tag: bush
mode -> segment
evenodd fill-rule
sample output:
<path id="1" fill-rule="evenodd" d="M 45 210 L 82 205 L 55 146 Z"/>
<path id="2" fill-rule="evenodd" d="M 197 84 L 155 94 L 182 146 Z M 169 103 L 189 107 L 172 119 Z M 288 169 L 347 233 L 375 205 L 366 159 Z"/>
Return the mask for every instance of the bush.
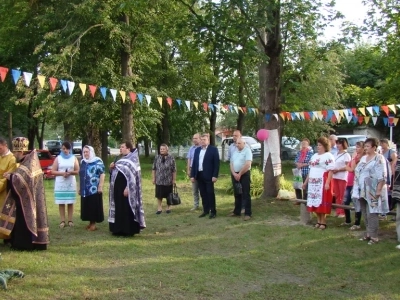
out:
<path id="1" fill-rule="evenodd" d="M 286 180 L 283 174 L 280 177 L 279 181 L 280 189 L 291 191 L 294 191 L 293 185 L 292 181 L 290 181 Z"/>

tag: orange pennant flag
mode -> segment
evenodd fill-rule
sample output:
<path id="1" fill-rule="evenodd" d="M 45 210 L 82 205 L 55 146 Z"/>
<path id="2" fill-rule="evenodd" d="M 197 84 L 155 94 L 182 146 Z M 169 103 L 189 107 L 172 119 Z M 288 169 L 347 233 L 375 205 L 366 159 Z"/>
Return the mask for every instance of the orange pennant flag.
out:
<path id="1" fill-rule="evenodd" d="M 241 107 L 243 111 L 244 115 L 245 114 L 247 113 L 247 108 L 245 107 Z"/>
<path id="2" fill-rule="evenodd" d="M 0 77 L 2 82 L 4 82 L 5 79 L 9 69 L 4 67 L 0 67 Z"/>
<path id="3" fill-rule="evenodd" d="M 129 92 L 130 97 L 133 104 L 135 103 L 136 97 L 137 96 L 136 93 L 132 92 Z"/>
<path id="4" fill-rule="evenodd" d="M 172 107 L 172 103 L 173 99 L 171 97 L 167 97 L 167 99 L 166 99 L 168 104 L 170 107 L 171 108 Z"/>
<path id="5" fill-rule="evenodd" d="M 55 90 L 58 80 L 57 78 L 51 77 L 49 78 L 50 86 L 50 90 L 53 91 Z"/>
<path id="6" fill-rule="evenodd" d="M 290 120 L 292 119 L 291 114 L 290 112 L 285 112 L 286 114 L 287 119 Z"/>
<path id="7" fill-rule="evenodd" d="M 386 116 L 389 116 L 389 110 L 388 106 L 381 106 L 382 110 L 386 113 Z"/>
<path id="8" fill-rule="evenodd" d="M 89 85 L 89 89 L 91 94 L 93 98 L 95 97 L 95 93 L 97 89 L 97 86 L 93 85 Z"/>
<path id="9" fill-rule="evenodd" d="M 203 109 L 206 111 L 208 111 L 208 104 L 205 102 L 203 102 L 202 105 L 203 105 Z"/>
<path id="10" fill-rule="evenodd" d="M 39 75 L 37 76 L 38 80 L 39 84 L 40 84 L 41 88 L 44 88 L 45 80 L 45 76 L 41 75 Z"/>
<path id="11" fill-rule="evenodd" d="M 280 115 L 283 121 L 285 121 L 286 115 L 284 112 L 281 112 Z"/>

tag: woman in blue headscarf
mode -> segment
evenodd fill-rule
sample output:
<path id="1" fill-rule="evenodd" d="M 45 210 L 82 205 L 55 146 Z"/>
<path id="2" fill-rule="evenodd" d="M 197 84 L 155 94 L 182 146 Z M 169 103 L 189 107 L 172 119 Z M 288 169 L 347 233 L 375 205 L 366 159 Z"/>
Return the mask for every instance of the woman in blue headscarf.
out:
<path id="1" fill-rule="evenodd" d="M 104 221 L 103 201 L 102 197 L 105 174 L 105 167 L 103 161 L 95 155 L 95 152 L 93 147 L 87 145 L 83 147 L 83 155 L 79 172 L 80 178 L 80 186 L 78 192 L 81 196 L 81 217 L 82 221 L 89 221 L 89 223 L 86 227 L 87 230 L 92 231 L 96 230 L 96 223 L 100 223 Z"/>

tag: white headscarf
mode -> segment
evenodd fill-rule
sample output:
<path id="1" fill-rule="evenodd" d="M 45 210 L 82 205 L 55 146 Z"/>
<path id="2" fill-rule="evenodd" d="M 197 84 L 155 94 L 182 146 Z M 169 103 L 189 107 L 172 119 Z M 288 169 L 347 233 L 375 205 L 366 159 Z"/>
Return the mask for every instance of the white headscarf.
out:
<path id="1" fill-rule="evenodd" d="M 89 149 L 89 159 L 85 159 L 85 157 L 83 155 L 83 150 L 82 153 L 82 160 L 86 162 L 86 163 L 90 163 L 94 162 L 98 160 L 103 161 L 100 158 L 95 155 L 95 152 L 93 147 L 88 145 L 86 145 L 85 144 L 84 149 L 85 147 Z"/>

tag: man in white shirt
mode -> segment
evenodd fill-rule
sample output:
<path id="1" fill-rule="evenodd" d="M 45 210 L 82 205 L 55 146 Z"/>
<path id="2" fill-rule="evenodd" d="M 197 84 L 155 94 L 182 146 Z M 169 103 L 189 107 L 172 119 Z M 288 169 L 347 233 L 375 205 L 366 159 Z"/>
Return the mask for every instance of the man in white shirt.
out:
<path id="1" fill-rule="evenodd" d="M 252 153 L 250 148 L 246 146 L 244 139 L 238 138 L 236 142 L 237 150 L 233 153 L 230 164 L 231 176 L 234 187 L 237 183 L 241 183 L 241 191 L 234 188 L 235 206 L 234 211 L 228 216 L 241 216 L 242 203 L 245 207 L 244 218 L 245 222 L 250 219 L 252 214 L 251 209 L 250 182 L 250 172 L 252 160 Z"/>
<path id="2" fill-rule="evenodd" d="M 229 144 L 228 153 L 228 157 L 227 155 L 228 162 L 232 157 L 233 153 L 237 150 L 237 146 L 236 143 L 238 139 L 242 137 L 241 131 L 239 130 L 235 130 L 232 136 L 233 142 L 230 146 Z"/>
<path id="3" fill-rule="evenodd" d="M 334 156 L 337 155 L 338 151 L 338 149 L 336 145 L 336 142 L 338 139 L 336 135 L 333 134 L 329 136 L 329 140 L 331 147 L 330 153 Z"/>

